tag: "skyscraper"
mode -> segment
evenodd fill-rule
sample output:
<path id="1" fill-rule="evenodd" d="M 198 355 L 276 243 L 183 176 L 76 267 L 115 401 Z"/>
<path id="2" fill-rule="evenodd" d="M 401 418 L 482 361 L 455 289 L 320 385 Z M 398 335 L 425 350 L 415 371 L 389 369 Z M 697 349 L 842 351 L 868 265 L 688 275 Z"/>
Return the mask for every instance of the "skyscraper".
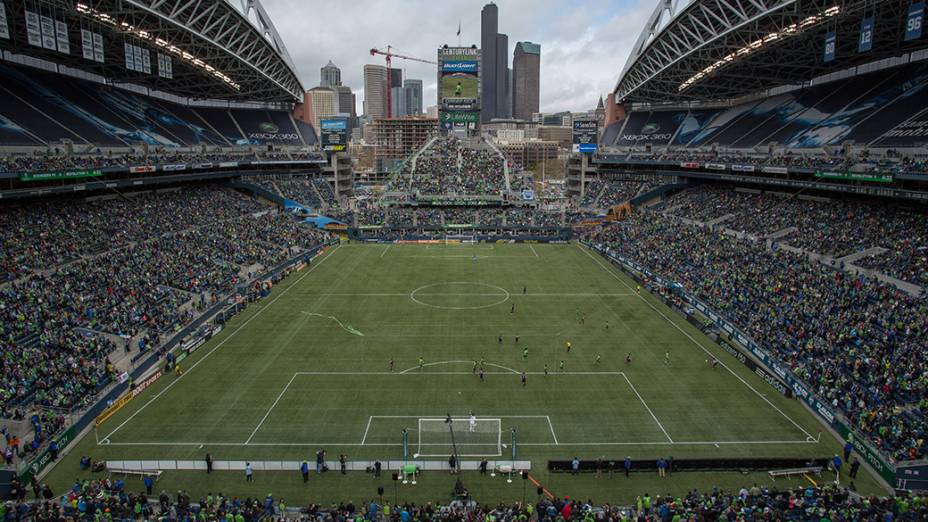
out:
<path id="1" fill-rule="evenodd" d="M 481 14 L 481 48 L 482 58 L 480 78 L 481 86 L 481 122 L 488 122 L 496 115 L 497 97 L 497 57 L 498 9 L 495 4 L 489 3 L 483 7 Z"/>
<path id="2" fill-rule="evenodd" d="M 386 118 L 387 109 L 387 69 L 385 66 L 369 64 L 364 66 L 364 105 L 365 115 L 370 119 Z"/>
<path id="3" fill-rule="evenodd" d="M 320 127 L 319 120 L 339 114 L 338 100 L 338 96 L 336 92 L 333 88 L 325 87 L 315 87 L 306 92 L 305 98 L 309 105 L 311 122 L 318 134 Z"/>
<path id="4" fill-rule="evenodd" d="M 508 63 L 508 36 L 504 34 L 497 34 L 496 41 L 497 62 L 496 65 L 497 69 L 496 74 L 497 81 L 496 86 L 497 92 L 495 118 L 508 118 L 511 114 L 510 83 L 511 85 Z"/>
<path id="5" fill-rule="evenodd" d="M 530 120 L 533 113 L 538 113 L 540 105 L 540 45 L 530 42 L 518 42 L 514 50 L 512 71 L 513 75 L 512 90 L 512 117 L 523 120 Z"/>
<path id="6" fill-rule="evenodd" d="M 423 84 L 422 80 L 414 79 L 408 79 L 404 81 L 404 89 L 406 96 L 407 115 L 421 115 L 423 112 Z"/>
<path id="7" fill-rule="evenodd" d="M 482 53 L 481 74 L 481 122 L 488 122 L 494 118 L 506 118 L 510 116 L 511 110 L 510 76 L 508 66 L 508 35 L 498 33 L 498 7 L 492 2 L 483 7 L 481 15 L 481 48 Z"/>
<path id="8" fill-rule="evenodd" d="M 320 86 L 327 87 L 334 87 L 341 86 L 341 76 L 340 69 L 330 60 L 326 65 L 320 69 Z"/>

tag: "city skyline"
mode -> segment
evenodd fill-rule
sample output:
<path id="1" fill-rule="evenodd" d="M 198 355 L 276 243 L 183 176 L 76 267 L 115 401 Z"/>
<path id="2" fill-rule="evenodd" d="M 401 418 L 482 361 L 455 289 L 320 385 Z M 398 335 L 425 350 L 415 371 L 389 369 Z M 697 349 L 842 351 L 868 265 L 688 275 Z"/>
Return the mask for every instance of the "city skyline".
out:
<path id="1" fill-rule="evenodd" d="M 436 49 L 442 45 L 480 45 L 480 14 L 486 0 L 450 0 L 439 4 L 420 0 L 394 0 L 387 2 L 364 0 L 341 7 L 338 16 L 329 16 L 326 21 L 307 29 L 306 18 L 292 14 L 323 9 L 321 1 L 267 0 L 265 5 L 288 47 L 304 87 L 308 89 L 318 84 L 320 68 L 331 61 L 341 69 L 343 85 L 351 87 L 357 98 L 357 113 L 362 115 L 364 94 L 363 65 L 385 65 L 383 56 L 371 57 L 368 50 L 373 47 L 384 49 L 389 44 L 399 53 L 434 61 Z M 535 0 L 501 0 L 496 2 L 499 9 L 500 32 L 509 36 L 509 61 L 516 41 L 528 41 L 540 44 L 545 52 L 541 64 L 540 108 L 541 112 L 582 111 L 593 109 L 600 96 L 610 93 L 638 33 L 627 28 L 642 27 L 654 3 L 634 0 Z M 423 80 L 423 98 L 428 106 L 436 97 L 435 66 L 396 59 L 392 66 L 403 70 L 403 77 Z M 419 25 L 409 20 L 430 20 Z M 461 38 L 456 34 L 460 22 Z"/>

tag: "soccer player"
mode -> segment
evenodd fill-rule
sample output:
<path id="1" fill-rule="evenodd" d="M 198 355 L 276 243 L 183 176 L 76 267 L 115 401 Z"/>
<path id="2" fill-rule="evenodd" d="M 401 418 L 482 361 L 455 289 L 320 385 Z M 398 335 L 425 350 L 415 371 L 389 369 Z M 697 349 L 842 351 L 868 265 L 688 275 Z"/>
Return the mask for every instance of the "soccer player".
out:
<path id="1" fill-rule="evenodd" d="M 562 373 L 564 370 L 564 362 L 565 361 L 561 360 L 559 365 L 559 369 Z"/>
<path id="2" fill-rule="evenodd" d="M 526 386 L 527 377 L 525 372 L 523 371 L 521 374 L 521 383 L 523 387 Z"/>
<path id="3" fill-rule="evenodd" d="M 424 364 L 424 359 L 420 356 L 418 359 L 418 368 L 420 372 L 422 371 Z"/>
<path id="4" fill-rule="evenodd" d="M 544 364 L 544 375 L 547 376 L 548 374 L 548 365 L 546 364 Z"/>
<path id="5" fill-rule="evenodd" d="M 711 365 L 712 369 L 716 369 L 717 368 L 719 364 L 719 360 L 713 356 Z"/>
<path id="6" fill-rule="evenodd" d="M 477 421 L 476 416 L 471 411 L 469 419 L 469 430 L 470 432 L 474 432 L 476 431 L 476 427 Z"/>
<path id="7" fill-rule="evenodd" d="M 640 285 L 636 285 L 636 294 L 639 295 L 640 295 L 641 287 Z"/>
<path id="8" fill-rule="evenodd" d="M 601 355 L 596 353 L 595 364 L 597 364 L 597 365 L 601 363 Z"/>
<path id="9" fill-rule="evenodd" d="M 572 346 L 571 342 L 570 341 L 566 341 L 566 349 L 567 353 L 570 353 Z"/>
<path id="10" fill-rule="evenodd" d="M 525 295 L 527 291 L 527 287 L 525 286 L 523 286 L 523 295 Z"/>
<path id="11" fill-rule="evenodd" d="M 485 371 L 483 367 L 481 367 L 479 371 L 479 378 L 481 382 L 484 382 L 485 380 Z"/>
<path id="12" fill-rule="evenodd" d="M 609 323 L 608 319 L 605 323 L 605 329 L 608 330 L 609 328 Z"/>
<path id="13" fill-rule="evenodd" d="M 503 339 L 502 334 L 499 334 L 498 337 L 498 342 L 501 346 L 503 343 Z"/>
<path id="14" fill-rule="evenodd" d="M 519 342 L 520 335 L 519 337 L 519 335 L 515 335 L 515 344 L 518 344 Z"/>
<path id="15" fill-rule="evenodd" d="M 526 360 L 528 356 L 528 350 L 526 347 L 524 350 L 523 348 L 522 356 L 523 360 Z"/>
<path id="16" fill-rule="evenodd" d="M 392 372 L 394 371 L 395 364 L 393 358 L 391 358 L 388 365 L 389 367 L 389 371 Z"/>
<path id="17" fill-rule="evenodd" d="M 626 357 L 625 360 L 625 364 L 627 365 L 631 364 L 632 360 L 632 357 L 630 352 L 629 352 Z"/>
<path id="18" fill-rule="evenodd" d="M 514 314 L 515 306 L 514 302 L 513 304 L 512 302 L 511 309 L 510 313 L 513 314 Z"/>
<path id="19" fill-rule="evenodd" d="M 665 352 L 664 363 L 665 365 L 670 366 L 671 364 L 670 356 L 669 352 Z"/>

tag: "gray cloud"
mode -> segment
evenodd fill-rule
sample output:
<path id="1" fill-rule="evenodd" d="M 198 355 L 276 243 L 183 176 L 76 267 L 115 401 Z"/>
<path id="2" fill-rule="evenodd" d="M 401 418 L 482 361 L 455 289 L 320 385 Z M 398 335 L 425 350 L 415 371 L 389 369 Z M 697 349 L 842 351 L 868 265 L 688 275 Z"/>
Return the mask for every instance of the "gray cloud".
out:
<path id="1" fill-rule="evenodd" d="M 435 61 L 437 48 L 444 44 L 455 45 L 459 42 L 456 32 L 460 21 L 462 30 L 460 44 L 480 44 L 480 10 L 486 2 L 470 0 L 357 0 L 353 2 L 323 2 L 316 0 L 262 0 L 288 47 L 305 87 L 309 88 L 319 83 L 319 69 L 331 59 L 341 69 L 343 82 L 357 93 L 359 114 L 363 97 L 363 64 L 384 64 L 383 56 L 371 57 L 368 51 L 373 47 L 384 49 L 390 44 L 396 52 Z M 611 92 L 635 39 L 654 5 L 654 0 L 499 0 L 500 31 L 509 35 L 510 54 L 516 41 L 532 41 L 542 45 L 541 111 L 548 112 L 566 110 L 581 111 L 593 108 L 599 97 Z M 405 69 L 404 77 L 423 79 L 425 106 L 436 104 L 436 71 L 434 65 L 394 59 L 394 66 Z"/>

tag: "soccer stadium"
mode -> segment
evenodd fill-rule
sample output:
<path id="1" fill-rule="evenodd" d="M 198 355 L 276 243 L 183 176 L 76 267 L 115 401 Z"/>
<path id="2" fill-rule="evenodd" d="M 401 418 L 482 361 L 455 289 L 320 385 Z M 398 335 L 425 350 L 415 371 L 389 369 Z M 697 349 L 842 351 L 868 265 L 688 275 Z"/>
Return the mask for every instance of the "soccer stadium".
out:
<path id="1" fill-rule="evenodd" d="M 437 62 L 386 52 L 384 101 L 381 116 L 344 114 L 317 101 L 344 91 L 308 87 L 266 8 L 257 0 L 79 2 L 0 0 L 0 425 L 6 441 L 0 484 L 2 520 L 452 521 L 928 520 L 928 35 L 923 34 L 924 1 L 649 0 L 647 24 L 625 30 L 639 35 L 598 109 L 556 118 L 557 124 L 486 115 L 498 101 L 491 64 L 506 53 L 436 41 Z M 401 115 L 390 57 L 432 64 L 437 116 Z M 570 135 L 539 167 L 527 151 L 562 129 Z M 550 181 L 544 163 L 564 160 L 561 180 Z"/>

